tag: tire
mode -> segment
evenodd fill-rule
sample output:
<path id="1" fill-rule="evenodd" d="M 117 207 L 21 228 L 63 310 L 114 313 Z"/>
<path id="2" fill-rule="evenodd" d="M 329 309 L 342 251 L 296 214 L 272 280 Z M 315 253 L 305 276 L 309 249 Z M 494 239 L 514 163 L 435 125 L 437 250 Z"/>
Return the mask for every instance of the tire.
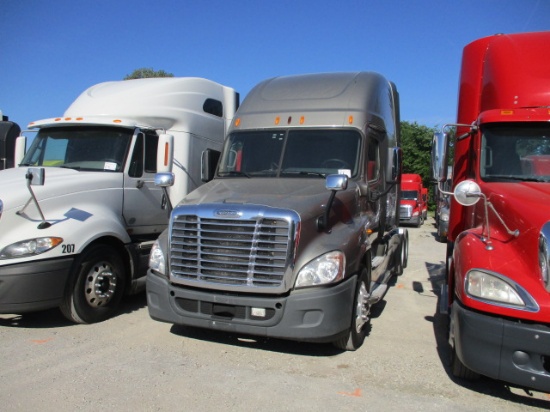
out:
<path id="1" fill-rule="evenodd" d="M 409 243 L 408 232 L 409 231 L 404 231 L 406 232 L 403 234 L 402 241 L 403 241 L 402 246 L 403 268 L 407 268 L 408 264 Z"/>
<path id="2" fill-rule="evenodd" d="M 478 380 L 480 377 L 480 375 L 466 367 L 460 360 L 457 355 L 454 346 L 451 346 L 450 357 L 450 363 L 451 371 L 454 377 L 461 379 L 468 380 Z"/>
<path id="3" fill-rule="evenodd" d="M 395 266 L 393 271 L 394 275 L 398 276 L 402 275 L 407 264 L 408 246 L 406 235 L 401 236 L 401 243 L 398 249 L 397 258 L 397 262 Z"/>
<path id="4" fill-rule="evenodd" d="M 73 267 L 68 286 L 60 308 L 64 316 L 74 322 L 83 324 L 101 322 L 111 317 L 117 311 L 125 286 L 125 275 L 124 266 L 120 257 L 113 248 L 105 245 L 93 245 L 84 251 Z"/>
<path id="5" fill-rule="evenodd" d="M 368 270 L 363 267 L 358 276 L 358 280 L 355 293 L 352 317 L 350 321 L 350 327 L 345 336 L 333 343 L 337 348 L 348 351 L 355 351 L 362 345 L 366 336 L 370 319 L 370 313 L 371 305 L 368 301 L 370 294 L 370 274 Z"/>
<path id="6" fill-rule="evenodd" d="M 453 376 L 460 379 L 469 380 L 476 380 L 480 378 L 479 374 L 466 367 L 459 358 L 456 352 L 456 346 L 455 348 L 454 337 L 448 341 L 450 341 L 450 356 L 449 363 L 451 370 Z M 451 314 L 449 321 L 449 336 L 454 336 L 452 316 Z"/>

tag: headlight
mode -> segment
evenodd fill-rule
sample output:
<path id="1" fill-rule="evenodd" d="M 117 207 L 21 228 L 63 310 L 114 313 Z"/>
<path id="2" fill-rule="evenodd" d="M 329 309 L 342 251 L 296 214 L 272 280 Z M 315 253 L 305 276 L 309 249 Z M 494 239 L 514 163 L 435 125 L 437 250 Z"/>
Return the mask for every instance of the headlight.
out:
<path id="1" fill-rule="evenodd" d="M 525 302 L 520 296 L 514 287 L 501 278 L 491 274 L 477 270 L 473 270 L 468 273 L 466 280 L 466 292 L 472 296 L 484 300 L 522 307 L 526 306 Z"/>
<path id="2" fill-rule="evenodd" d="M 550 283 L 549 266 L 550 254 L 549 256 L 548 242 L 544 234 L 539 237 L 539 251 L 538 253 L 542 279 L 544 283 L 546 290 L 550 292 Z"/>
<path id="3" fill-rule="evenodd" d="M 449 214 L 448 212 L 444 213 L 446 212 L 440 214 L 440 220 L 443 221 L 449 221 Z"/>
<path id="4" fill-rule="evenodd" d="M 164 276 L 166 271 L 165 259 L 164 254 L 159 244 L 158 240 L 156 240 L 153 245 L 151 251 L 149 259 L 149 265 L 150 269 Z"/>
<path id="5" fill-rule="evenodd" d="M 321 256 L 305 265 L 299 272 L 295 284 L 295 288 L 322 285 L 337 281 L 344 277 L 345 257 L 343 253 L 338 251 L 333 251 Z"/>
<path id="6" fill-rule="evenodd" d="M 7 246 L 0 252 L 0 259 L 11 259 L 38 255 L 54 248 L 61 243 L 64 239 L 56 237 L 44 237 L 42 238 L 38 238 L 21 241 Z"/>

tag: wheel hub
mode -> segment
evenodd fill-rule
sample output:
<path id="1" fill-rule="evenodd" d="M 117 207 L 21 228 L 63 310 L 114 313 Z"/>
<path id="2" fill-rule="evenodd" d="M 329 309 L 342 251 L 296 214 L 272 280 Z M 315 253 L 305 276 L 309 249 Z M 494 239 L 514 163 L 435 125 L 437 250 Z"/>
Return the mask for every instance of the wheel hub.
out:
<path id="1" fill-rule="evenodd" d="M 355 323 L 357 333 L 361 332 L 364 326 L 369 320 L 370 310 L 370 306 L 369 299 L 370 295 L 364 283 L 362 281 L 361 284 L 359 294 L 357 301 Z"/>
<path id="2" fill-rule="evenodd" d="M 115 293 L 117 284 L 117 278 L 111 266 L 108 262 L 100 262 L 92 267 L 87 275 L 84 287 L 85 287 L 85 294 L 88 304 L 93 307 L 105 306 L 113 297 Z"/>

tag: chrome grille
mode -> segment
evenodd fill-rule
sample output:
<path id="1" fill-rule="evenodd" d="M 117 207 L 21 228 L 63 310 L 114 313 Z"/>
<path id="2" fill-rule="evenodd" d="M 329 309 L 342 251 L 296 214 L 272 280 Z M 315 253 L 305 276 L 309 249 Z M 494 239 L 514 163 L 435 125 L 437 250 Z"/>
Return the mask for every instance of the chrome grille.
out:
<path id="1" fill-rule="evenodd" d="M 202 218 L 196 215 L 175 215 L 172 223 L 170 264 L 172 280 L 205 282 L 233 286 L 266 287 L 281 287 L 287 266 L 291 241 L 291 224 L 287 220 L 279 218 L 235 219 Z"/>
<path id="2" fill-rule="evenodd" d="M 406 218 L 408 219 L 412 217 L 412 207 L 409 205 L 400 205 L 400 217 L 401 219 Z"/>

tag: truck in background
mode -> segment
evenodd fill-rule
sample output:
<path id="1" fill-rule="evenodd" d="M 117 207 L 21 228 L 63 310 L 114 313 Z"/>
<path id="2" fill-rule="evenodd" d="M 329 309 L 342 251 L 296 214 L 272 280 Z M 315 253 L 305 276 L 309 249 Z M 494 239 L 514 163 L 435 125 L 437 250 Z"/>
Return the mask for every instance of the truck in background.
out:
<path id="1" fill-rule="evenodd" d="M 147 299 L 150 316 L 158 321 L 238 333 L 303 341 L 332 342 L 342 350 L 355 350 L 361 345 L 366 335 L 371 306 L 383 298 L 392 276 L 401 274 L 407 263 L 409 233 L 399 227 L 399 203 L 402 154 L 400 146 L 399 102 L 396 86 L 375 72 L 317 74 L 278 77 L 259 83 L 243 101 L 230 128 L 214 179 L 191 193 L 173 210 L 169 229 L 163 232 L 153 247 L 147 279 Z"/>
<path id="2" fill-rule="evenodd" d="M 403 174 L 401 181 L 400 219 L 401 224 L 413 225 L 419 227 L 423 224 L 425 219 L 427 216 L 427 189 L 424 197 L 423 194 L 424 189 L 421 176 L 418 174 Z M 426 197 L 426 203 L 424 200 Z"/>
<path id="3" fill-rule="evenodd" d="M 21 134 L 21 130 L 18 124 L 11 121 L 0 111 L 0 170 L 14 167 L 15 145 L 16 139 Z"/>
<path id="4" fill-rule="evenodd" d="M 475 378 L 481 375 L 500 380 L 514 386 L 550 392 L 550 208 L 550 169 L 544 166 L 550 157 L 550 59 L 550 32 L 489 36 L 468 44 L 463 51 L 460 81 L 453 175 L 453 185 L 447 247 L 447 275 L 442 290 L 440 311 L 450 313 L 449 332 L 452 373 L 459 378 Z M 448 133 L 436 133 L 432 154 L 433 176 L 442 184 L 447 178 Z"/>
<path id="5" fill-rule="evenodd" d="M 153 242 L 168 225 L 170 205 L 201 184 L 201 155 L 205 150 L 221 151 L 225 134 L 238 104 L 238 94 L 231 88 L 201 78 L 151 78 L 145 79 L 100 83 L 84 91 L 70 106 L 62 117 L 32 122 L 29 127 L 38 131 L 27 153 L 16 149 L 17 168 L 0 171 L 0 313 L 20 313 L 59 307 L 66 317 L 78 323 L 89 323 L 104 320 L 114 313 L 123 294 L 143 291 L 149 253 Z M 178 182 L 168 189 L 156 186 L 154 180 L 156 171 L 172 170 L 169 178 Z M 22 135 L 17 142 L 25 142 Z"/>

